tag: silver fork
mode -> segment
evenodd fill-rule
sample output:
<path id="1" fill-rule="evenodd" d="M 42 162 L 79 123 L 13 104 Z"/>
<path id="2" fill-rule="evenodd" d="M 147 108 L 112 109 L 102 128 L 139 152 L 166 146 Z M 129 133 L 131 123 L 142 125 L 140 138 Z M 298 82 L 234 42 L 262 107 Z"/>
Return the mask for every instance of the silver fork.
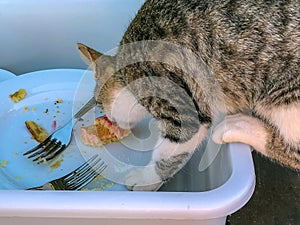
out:
<path id="1" fill-rule="evenodd" d="M 95 98 L 93 96 L 73 117 L 70 121 L 61 128 L 57 130 L 53 133 L 46 139 L 35 147 L 25 152 L 23 155 L 33 159 L 33 161 L 38 161 L 38 163 L 48 161 L 54 158 L 63 151 L 64 151 L 71 141 L 73 125 L 86 113 L 92 108 L 95 106 L 96 102 Z"/>
<path id="2" fill-rule="evenodd" d="M 98 155 L 94 155 L 94 156 L 73 171 L 62 177 L 51 181 L 44 184 L 44 185 L 27 189 L 28 190 L 78 190 L 82 188 L 88 184 L 96 177 L 105 170 L 107 166 L 106 165 L 101 159 Z"/>

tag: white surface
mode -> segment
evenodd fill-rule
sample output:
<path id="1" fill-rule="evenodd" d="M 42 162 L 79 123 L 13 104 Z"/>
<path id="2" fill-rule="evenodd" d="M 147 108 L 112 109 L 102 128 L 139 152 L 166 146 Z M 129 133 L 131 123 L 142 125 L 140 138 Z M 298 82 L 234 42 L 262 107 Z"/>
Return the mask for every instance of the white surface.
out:
<path id="1" fill-rule="evenodd" d="M 144 0 L 66 0 L 62 1 L 44 0 L 0 0 L 0 26 L 1 30 L 0 41 L 0 68 L 6 69 L 17 74 L 21 74 L 37 70 L 55 68 L 87 68 L 80 58 L 76 47 L 76 43 L 80 42 L 91 46 L 100 51 L 105 52 L 117 47 L 125 30 L 138 9 Z"/>

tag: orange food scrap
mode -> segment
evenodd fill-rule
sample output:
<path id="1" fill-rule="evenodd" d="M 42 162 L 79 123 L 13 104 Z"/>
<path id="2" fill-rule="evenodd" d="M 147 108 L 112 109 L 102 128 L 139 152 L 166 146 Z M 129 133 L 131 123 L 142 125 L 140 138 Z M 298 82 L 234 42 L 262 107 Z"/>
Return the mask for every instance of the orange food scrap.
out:
<path id="1" fill-rule="evenodd" d="M 33 121 L 25 121 L 25 124 L 27 128 L 32 135 L 33 138 L 37 141 L 41 143 L 42 142 L 49 136 L 46 130 L 38 124 Z"/>
<path id="2" fill-rule="evenodd" d="M 102 116 L 97 118 L 94 120 L 94 125 L 89 126 L 85 127 L 81 127 L 81 139 L 84 144 L 89 146 L 96 147 L 100 147 L 100 146 L 114 142 L 118 142 L 119 141 L 130 134 L 131 131 L 120 128 L 115 125 L 112 124 L 106 116 Z"/>
<path id="3" fill-rule="evenodd" d="M 20 101 L 26 97 L 27 93 L 25 89 L 19 89 L 19 90 L 12 94 L 9 94 L 9 96 L 12 101 L 16 103 Z"/>

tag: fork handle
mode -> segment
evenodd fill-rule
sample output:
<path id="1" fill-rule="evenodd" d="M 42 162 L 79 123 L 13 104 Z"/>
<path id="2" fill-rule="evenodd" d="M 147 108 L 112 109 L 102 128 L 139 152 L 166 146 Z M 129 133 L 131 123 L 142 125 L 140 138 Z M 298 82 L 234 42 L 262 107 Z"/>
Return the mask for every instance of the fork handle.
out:
<path id="1" fill-rule="evenodd" d="M 96 105 L 96 101 L 94 97 L 93 97 L 77 112 L 73 117 L 73 118 L 78 120 L 79 119 L 85 114 L 92 108 Z"/>
<path id="2" fill-rule="evenodd" d="M 25 189 L 27 190 L 55 190 L 55 189 L 51 183 L 47 183 L 41 186 L 29 188 Z"/>

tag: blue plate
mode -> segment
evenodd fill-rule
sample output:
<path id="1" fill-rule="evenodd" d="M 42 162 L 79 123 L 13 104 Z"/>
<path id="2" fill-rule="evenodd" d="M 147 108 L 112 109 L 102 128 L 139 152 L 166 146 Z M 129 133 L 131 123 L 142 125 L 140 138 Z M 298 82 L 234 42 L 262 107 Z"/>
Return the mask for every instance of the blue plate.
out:
<path id="1" fill-rule="evenodd" d="M 2 81 L 10 79 L 15 77 L 15 74 L 12 73 L 6 70 L 0 69 L 0 82 L 2 82 Z"/>
<path id="2" fill-rule="evenodd" d="M 24 152 L 39 144 L 33 140 L 25 125 L 25 120 L 32 120 L 38 123 L 50 133 L 55 130 L 52 126 L 55 121 L 57 127 L 63 126 L 72 116 L 72 112 L 77 105 L 78 109 L 88 97 L 92 96 L 93 88 L 94 83 L 90 83 L 90 89 L 86 89 L 81 97 L 81 103 L 78 95 L 76 104 L 74 104 L 74 97 L 81 79 L 85 75 L 92 77 L 92 74 L 83 70 L 67 69 L 59 69 L 55 70 L 49 70 L 39 71 L 18 76 L 8 80 L 0 82 L 0 87 L 1 91 L 0 96 L 1 100 L 0 107 L 0 189 L 25 189 L 31 187 L 40 185 L 46 182 L 64 175 L 71 171 L 85 161 L 86 156 L 79 151 L 74 138 L 70 145 L 57 159 L 45 164 L 37 164 L 23 156 Z M 24 99 L 17 103 L 12 102 L 8 96 L 21 88 L 27 90 L 27 95 Z M 58 98 L 62 100 L 62 103 L 57 103 Z M 112 187 L 112 181 L 106 187 Z"/>

